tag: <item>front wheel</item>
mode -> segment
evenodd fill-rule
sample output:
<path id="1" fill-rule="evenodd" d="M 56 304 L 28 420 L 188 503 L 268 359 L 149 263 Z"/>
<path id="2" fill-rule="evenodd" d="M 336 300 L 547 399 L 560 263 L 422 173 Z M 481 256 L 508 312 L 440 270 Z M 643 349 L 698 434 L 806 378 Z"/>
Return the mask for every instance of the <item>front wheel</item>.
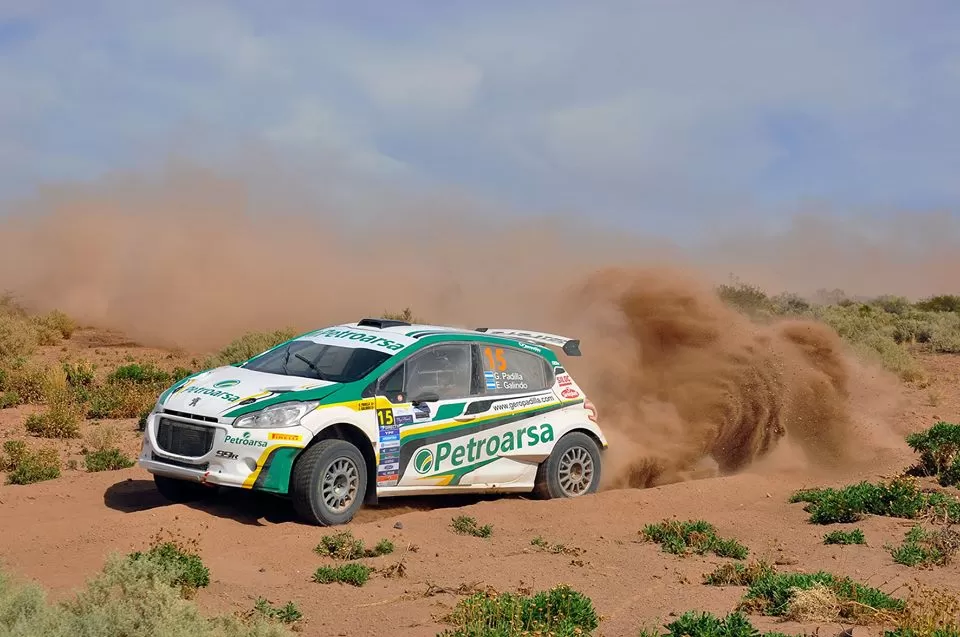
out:
<path id="1" fill-rule="evenodd" d="M 328 439 L 311 446 L 304 452 L 296 464 L 292 477 L 292 498 L 295 510 L 308 522 L 322 526 L 333 526 L 348 523 L 362 505 L 367 485 L 367 467 L 362 454 L 356 446 L 344 440 Z"/>
<path id="2" fill-rule="evenodd" d="M 538 467 L 533 494 L 542 499 L 570 498 L 597 492 L 601 475 L 601 462 L 600 451 L 595 441 L 589 436 L 581 432 L 570 432 L 559 439 L 549 457 Z"/>

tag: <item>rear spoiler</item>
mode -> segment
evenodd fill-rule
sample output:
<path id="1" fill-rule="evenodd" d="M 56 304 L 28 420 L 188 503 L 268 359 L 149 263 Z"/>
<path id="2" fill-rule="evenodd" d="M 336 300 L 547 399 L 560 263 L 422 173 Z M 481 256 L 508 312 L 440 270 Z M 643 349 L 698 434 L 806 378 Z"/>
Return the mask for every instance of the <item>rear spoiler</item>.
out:
<path id="1" fill-rule="evenodd" d="M 496 335 L 511 337 L 520 340 L 550 346 L 560 346 L 563 352 L 569 356 L 581 356 L 580 345 L 579 339 L 573 339 L 568 337 L 547 333 L 508 329 L 475 328 L 475 331 Z"/>

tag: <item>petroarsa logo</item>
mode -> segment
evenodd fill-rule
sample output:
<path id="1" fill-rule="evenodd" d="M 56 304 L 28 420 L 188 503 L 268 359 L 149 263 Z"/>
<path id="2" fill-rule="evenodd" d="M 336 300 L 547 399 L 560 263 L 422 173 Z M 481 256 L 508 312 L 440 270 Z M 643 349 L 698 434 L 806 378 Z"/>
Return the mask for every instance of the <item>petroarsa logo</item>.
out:
<path id="1" fill-rule="evenodd" d="M 261 440 L 252 439 L 249 431 L 242 433 L 242 436 L 233 436 L 227 435 L 225 438 L 225 442 L 229 444 L 242 446 L 263 447 L 268 447 L 268 442 Z"/>
<path id="2" fill-rule="evenodd" d="M 414 461 L 414 467 L 417 473 L 422 474 L 428 473 L 432 468 L 434 461 L 434 453 L 429 449 L 421 449 L 416 455 Z"/>
<path id="3" fill-rule="evenodd" d="M 486 435 L 471 436 L 464 442 L 442 442 L 436 445 L 435 450 L 428 448 L 421 449 L 414 455 L 414 469 L 420 475 L 454 470 L 497 458 L 508 453 L 554 441 L 555 437 L 552 425 L 548 423 L 538 425 L 522 426 L 512 430 L 491 432 Z"/>
<path id="4" fill-rule="evenodd" d="M 238 385 L 241 381 L 234 379 L 229 380 L 224 380 L 213 384 L 213 387 L 219 389 L 223 389 L 231 387 Z"/>

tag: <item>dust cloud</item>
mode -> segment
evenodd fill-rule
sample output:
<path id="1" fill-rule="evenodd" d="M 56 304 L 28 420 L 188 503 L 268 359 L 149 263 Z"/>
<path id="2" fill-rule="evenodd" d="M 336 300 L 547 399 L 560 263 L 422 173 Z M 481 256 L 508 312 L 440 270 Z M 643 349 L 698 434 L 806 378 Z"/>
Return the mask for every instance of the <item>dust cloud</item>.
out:
<path id="1" fill-rule="evenodd" d="M 483 215 L 458 214 L 455 204 L 395 217 L 390 213 L 403 203 L 384 200 L 380 218 L 340 216 L 332 208 L 286 209 L 280 201 L 268 211 L 254 210 L 244 184 L 184 170 L 158 180 L 123 178 L 84 188 L 65 187 L 39 196 L 0 220 L 0 286 L 37 310 L 60 308 L 85 324 L 117 330 L 144 344 L 209 352 L 247 331 L 288 327 L 299 331 L 409 307 L 425 321 L 467 326 L 519 327 L 574 335 L 582 339 L 584 356 L 569 365 L 596 405 L 612 443 L 604 488 L 647 486 L 699 476 L 703 471 L 738 472 L 769 453 L 786 436 L 816 465 L 838 466 L 850 459 L 852 382 L 860 379 L 836 334 L 823 325 L 793 321 L 760 326 L 724 306 L 708 287 L 716 272 L 703 264 L 680 260 L 675 246 L 649 239 L 587 233 L 556 223 L 509 221 L 486 222 Z"/>

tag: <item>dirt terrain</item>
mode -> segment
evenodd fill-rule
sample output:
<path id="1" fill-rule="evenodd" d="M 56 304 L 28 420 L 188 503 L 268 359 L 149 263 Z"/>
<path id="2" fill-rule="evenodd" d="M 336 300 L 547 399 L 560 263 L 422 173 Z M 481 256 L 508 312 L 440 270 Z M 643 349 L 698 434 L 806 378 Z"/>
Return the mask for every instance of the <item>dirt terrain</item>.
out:
<path id="1" fill-rule="evenodd" d="M 668 518 L 705 520 L 715 525 L 719 536 L 736 538 L 750 549 L 749 559 L 762 558 L 785 569 L 844 574 L 889 593 L 905 594 L 904 586 L 915 579 L 938 588 L 960 592 L 960 568 L 955 564 L 922 570 L 894 563 L 884 544 L 899 544 L 912 521 L 872 516 L 855 524 L 811 525 L 802 504 L 789 504 L 790 495 L 799 488 L 841 485 L 899 474 L 916 459 L 901 435 L 928 427 L 939 419 L 953 421 L 960 407 L 960 356 L 930 354 L 920 358 L 930 375 L 928 386 L 903 386 L 901 400 L 885 392 L 860 397 L 860 405 L 884 405 L 898 439 L 872 456 L 861 456 L 835 472 L 812 471 L 785 448 L 736 476 L 685 481 L 646 489 L 614 489 L 573 501 L 536 501 L 521 497 L 406 499 L 363 510 L 348 528 L 369 547 L 386 537 L 396 544 L 394 553 L 364 560 L 379 569 L 403 561 L 403 577 L 388 577 L 376 571 L 363 587 L 312 582 L 316 567 L 334 562 L 312 550 L 330 530 L 301 524 L 285 502 L 231 491 L 208 503 L 171 505 L 156 492 L 149 474 L 137 468 L 91 473 L 67 468 L 59 478 L 28 485 L 0 485 L 0 564 L 11 573 L 41 582 L 55 599 L 64 597 L 99 569 L 109 553 L 143 550 L 159 530 L 198 539 L 200 554 L 211 572 L 211 583 L 196 596 L 203 612 L 243 612 L 260 596 L 279 606 L 292 599 L 305 615 L 296 628 L 309 635 L 435 635 L 446 627 L 440 620 L 464 594 L 489 587 L 498 591 L 538 591 L 565 582 L 591 598 L 602 619 L 597 635 L 634 635 L 642 628 L 657 628 L 687 610 L 711 611 L 721 617 L 734 609 L 745 588 L 706 586 L 701 577 L 728 560 L 708 554 L 678 557 L 641 538 L 642 527 Z M 189 354 L 137 347 L 115 333 L 83 328 L 61 344 L 42 348 L 36 356 L 50 362 L 79 356 L 107 369 L 131 360 L 156 362 L 166 367 L 195 362 Z M 0 443 L 9 438 L 26 439 L 31 447 L 50 443 L 27 435 L 23 421 L 39 407 L 21 406 L 0 410 Z M 757 628 L 794 634 L 819 629 L 821 635 L 835 635 L 847 625 L 782 622 L 770 617 L 750 616 Z M 133 458 L 141 443 L 136 419 L 114 420 L 120 448 Z M 456 515 L 469 515 L 494 528 L 490 538 L 457 535 L 449 524 Z M 823 545 L 824 532 L 859 527 L 867 536 L 866 546 Z M 65 460 L 81 458 L 84 438 L 54 442 Z M 540 550 L 530 542 L 537 537 L 568 548 L 556 553 Z M 880 635 L 880 628 L 856 627 L 855 635 Z M 82 427 L 85 434 L 99 426 L 87 420 Z"/>

